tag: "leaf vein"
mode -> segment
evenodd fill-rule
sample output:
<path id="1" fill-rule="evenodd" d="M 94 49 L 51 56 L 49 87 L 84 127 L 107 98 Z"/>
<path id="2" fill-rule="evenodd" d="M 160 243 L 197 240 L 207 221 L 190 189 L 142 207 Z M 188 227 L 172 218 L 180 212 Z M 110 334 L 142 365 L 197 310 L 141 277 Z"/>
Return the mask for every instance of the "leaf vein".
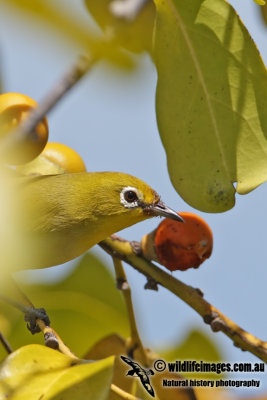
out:
<path id="1" fill-rule="evenodd" d="M 179 25 L 182 34 L 184 38 L 188 48 L 190 54 L 196 69 L 198 77 L 204 93 L 207 103 L 209 112 L 216 137 L 219 150 L 224 168 L 230 180 L 230 172 L 227 166 L 222 144 L 220 138 L 219 130 L 217 124 L 216 118 L 213 110 L 211 100 L 200 65 L 197 58 L 194 48 L 185 26 L 179 13 L 175 6 L 173 4 L 171 0 L 166 0 L 175 17 Z"/>

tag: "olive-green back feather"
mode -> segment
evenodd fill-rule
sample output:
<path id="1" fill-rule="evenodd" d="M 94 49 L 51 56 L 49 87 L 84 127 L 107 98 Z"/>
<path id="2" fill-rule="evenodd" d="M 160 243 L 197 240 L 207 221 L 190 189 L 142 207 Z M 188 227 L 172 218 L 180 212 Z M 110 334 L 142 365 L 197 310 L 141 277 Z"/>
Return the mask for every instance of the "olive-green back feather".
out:
<path id="1" fill-rule="evenodd" d="M 133 208 L 127 208 L 120 202 L 120 193 L 124 187 L 134 187 L 143 193 L 143 202 L 150 205 L 159 199 L 157 193 L 145 183 L 137 178 L 126 174 L 113 172 L 100 172 L 96 173 L 83 173 L 36 177 L 23 179 L 21 198 L 22 213 L 24 217 L 23 228 L 33 238 L 36 256 L 29 266 L 38 268 L 38 257 L 40 263 L 39 267 L 54 265 L 65 262 L 80 255 L 92 246 L 105 238 L 109 235 L 147 218 L 141 207 Z"/>

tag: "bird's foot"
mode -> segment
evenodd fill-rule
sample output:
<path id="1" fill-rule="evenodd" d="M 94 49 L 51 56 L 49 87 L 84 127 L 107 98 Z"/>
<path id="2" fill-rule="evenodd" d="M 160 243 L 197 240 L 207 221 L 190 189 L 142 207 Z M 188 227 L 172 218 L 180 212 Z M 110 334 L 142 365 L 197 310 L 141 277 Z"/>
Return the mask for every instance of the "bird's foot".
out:
<path id="1" fill-rule="evenodd" d="M 44 308 L 40 308 L 38 309 L 33 307 L 29 307 L 27 311 L 25 312 L 24 319 L 27 323 L 27 327 L 32 334 L 38 333 L 41 331 L 39 327 L 36 322 L 37 319 L 41 319 L 45 324 L 46 326 L 50 326 L 50 320 Z"/>

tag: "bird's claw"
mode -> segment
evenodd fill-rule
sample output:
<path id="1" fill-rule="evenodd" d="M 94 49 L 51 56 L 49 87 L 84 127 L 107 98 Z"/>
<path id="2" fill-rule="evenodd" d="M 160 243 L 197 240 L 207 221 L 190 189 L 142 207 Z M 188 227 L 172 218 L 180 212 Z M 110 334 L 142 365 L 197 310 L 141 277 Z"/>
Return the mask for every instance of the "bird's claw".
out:
<path id="1" fill-rule="evenodd" d="M 44 308 L 39 308 L 39 309 L 32 307 L 25 312 L 24 319 L 27 323 L 27 327 L 32 334 L 38 333 L 41 331 L 39 327 L 36 323 L 37 318 L 38 319 L 42 319 L 40 320 L 44 321 L 45 325 L 48 326 L 50 325 L 50 320 Z"/>

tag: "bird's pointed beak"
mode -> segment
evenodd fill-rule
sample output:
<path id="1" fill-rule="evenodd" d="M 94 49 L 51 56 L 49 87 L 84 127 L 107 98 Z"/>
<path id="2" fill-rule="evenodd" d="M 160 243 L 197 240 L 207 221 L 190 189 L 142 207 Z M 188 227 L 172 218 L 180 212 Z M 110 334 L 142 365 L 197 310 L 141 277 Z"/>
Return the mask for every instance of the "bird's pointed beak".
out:
<path id="1" fill-rule="evenodd" d="M 167 206 L 161 201 L 159 201 L 159 202 L 152 205 L 151 205 L 147 211 L 150 215 L 156 216 L 160 216 L 181 222 L 184 222 L 183 218 L 175 211 Z"/>

